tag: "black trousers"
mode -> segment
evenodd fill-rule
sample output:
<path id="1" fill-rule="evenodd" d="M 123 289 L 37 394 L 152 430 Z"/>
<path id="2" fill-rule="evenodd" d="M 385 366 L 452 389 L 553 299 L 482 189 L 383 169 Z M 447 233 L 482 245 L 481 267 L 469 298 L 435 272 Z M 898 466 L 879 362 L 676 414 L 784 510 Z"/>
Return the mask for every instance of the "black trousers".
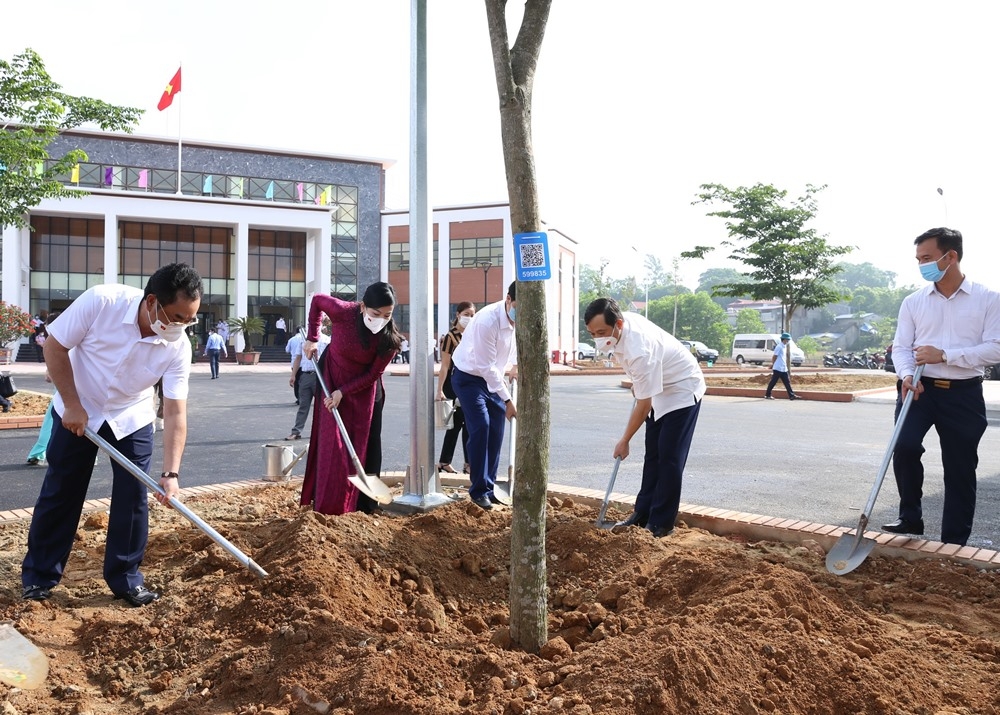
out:
<path id="1" fill-rule="evenodd" d="M 86 437 L 79 437 L 63 427 L 60 416 L 53 410 L 53 428 L 47 451 L 48 466 L 29 528 L 27 553 L 22 564 L 22 585 L 51 587 L 59 583 L 70 555 L 99 448 Z M 105 547 L 104 578 L 113 593 L 119 595 L 144 584 L 139 569 L 147 543 L 148 527 L 147 487 L 112 460 L 113 479 L 108 529 Z M 116 438 L 108 424 L 104 423 L 97 433 L 148 474 L 153 446 L 153 429 L 151 423 L 120 439 Z"/>
<path id="2" fill-rule="evenodd" d="M 912 402 L 893 453 L 893 469 L 900 498 L 899 517 L 907 521 L 919 521 L 923 518 L 921 502 L 924 473 L 922 462 L 924 437 L 932 426 L 936 429 L 940 443 L 944 476 L 944 499 L 941 536 L 942 542 L 965 545 L 971 533 L 976 503 L 976 471 L 978 464 L 978 445 L 987 427 L 986 411 L 981 382 L 959 383 L 952 381 L 949 389 L 935 388 L 931 379 L 924 379 L 924 393 Z M 897 419 L 902 405 L 899 385 L 895 413 Z"/>
<path id="3" fill-rule="evenodd" d="M 365 471 L 367 475 L 379 477 L 381 472 L 382 456 L 381 437 L 383 412 L 385 401 L 385 395 L 381 380 L 376 383 L 376 393 L 372 418 L 367 445 L 365 465 Z M 356 506 L 357 510 L 371 515 L 378 506 L 377 502 L 366 495 L 359 492 Z"/>
<path id="4" fill-rule="evenodd" d="M 645 452 L 641 484 L 635 503 L 634 512 L 647 517 L 649 527 L 673 527 L 678 515 L 683 474 L 700 411 L 701 401 L 688 407 L 672 411 L 660 417 L 650 413 L 645 422 Z"/>
<path id="5" fill-rule="evenodd" d="M 790 397 L 794 394 L 790 384 L 790 382 L 787 371 L 780 371 L 774 370 L 766 390 L 766 395 L 770 396 L 773 389 L 779 379 L 782 381 L 789 397 Z"/>

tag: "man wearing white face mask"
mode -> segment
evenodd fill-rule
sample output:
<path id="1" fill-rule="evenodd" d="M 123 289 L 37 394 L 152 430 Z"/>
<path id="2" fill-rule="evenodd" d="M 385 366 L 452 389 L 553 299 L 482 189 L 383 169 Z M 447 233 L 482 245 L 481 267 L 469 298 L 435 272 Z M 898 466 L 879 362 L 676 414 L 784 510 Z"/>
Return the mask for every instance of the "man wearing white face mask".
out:
<path id="1" fill-rule="evenodd" d="M 47 451 L 49 464 L 33 514 L 28 537 L 28 552 L 22 564 L 23 598 L 30 600 L 47 600 L 60 580 L 69 556 L 95 462 L 98 447 L 83 435 L 86 426 L 99 434 L 148 474 L 153 447 L 153 387 L 162 377 L 164 400 L 164 454 L 159 483 L 166 495 L 156 495 L 161 504 L 178 494 L 178 474 L 186 440 L 186 403 L 192 348 L 184 329 L 196 322 L 203 290 L 200 275 L 186 264 L 170 264 L 154 272 L 144 291 L 124 285 L 100 285 L 83 292 L 48 328 L 49 337 L 44 346 L 47 369 L 57 390 L 53 403 L 53 427 Z M 146 588 L 139 569 L 146 545 L 148 522 L 146 487 L 113 461 L 113 485 L 105 552 L 104 577 L 114 595 L 136 607 L 158 600 L 159 594 Z"/>
<path id="2" fill-rule="evenodd" d="M 679 508 L 683 472 L 698 418 L 702 398 L 706 390 L 704 377 L 696 359 L 678 340 L 644 317 L 635 313 L 623 313 L 614 299 L 600 298 L 588 305 L 584 315 L 585 324 L 599 350 L 606 353 L 613 351 L 616 359 L 632 381 L 635 403 L 621 438 L 615 446 L 612 457 L 625 459 L 630 455 L 630 439 L 645 423 L 645 452 L 641 484 L 632 514 L 613 528 L 617 532 L 629 526 L 644 527 L 656 537 L 664 537 L 672 532 Z"/>
<path id="3" fill-rule="evenodd" d="M 930 284 L 906 297 L 901 305 L 891 354 L 898 377 L 897 418 L 907 391 L 914 392 L 913 401 L 894 448 L 893 467 L 900 498 L 898 520 L 882 526 L 886 532 L 921 535 L 925 532 L 921 505 L 924 470 L 921 460 L 924 436 L 934 425 L 940 440 L 944 477 L 944 504 L 941 534 L 942 542 L 965 545 L 971 533 L 975 509 L 978 446 L 987 426 L 982 384 L 985 365 L 1000 361 L 1000 294 L 967 279 L 962 272 L 963 240 L 961 232 L 946 228 L 934 228 L 915 238 L 916 257 L 922 277 Z M 916 365 L 925 365 L 921 380 L 914 384 L 912 380 Z"/>
<path id="4" fill-rule="evenodd" d="M 471 483 L 470 497 L 475 504 L 487 510 L 500 503 L 493 491 L 499 466 L 500 454 L 505 432 L 506 420 L 516 417 L 517 411 L 504 378 L 507 366 L 517 362 L 514 323 L 516 316 L 516 282 L 511 282 L 504 301 L 492 303 L 476 313 L 465 329 L 463 336 L 452 357 L 454 365 L 450 382 L 462 408 L 468 432 L 466 451 Z"/>

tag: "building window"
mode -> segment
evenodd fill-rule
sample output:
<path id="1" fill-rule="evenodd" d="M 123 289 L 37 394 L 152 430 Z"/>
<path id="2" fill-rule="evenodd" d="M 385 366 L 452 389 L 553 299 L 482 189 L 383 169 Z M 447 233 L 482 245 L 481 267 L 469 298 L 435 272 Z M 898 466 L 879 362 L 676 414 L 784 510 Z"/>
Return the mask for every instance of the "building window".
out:
<path id="1" fill-rule="evenodd" d="M 503 237 L 493 238 L 475 238 L 452 240 L 450 244 L 450 268 L 466 268 L 479 265 L 488 262 L 494 267 L 503 265 Z"/>
<path id="2" fill-rule="evenodd" d="M 34 315 L 46 311 L 62 310 L 87 289 L 104 282 L 104 220 L 32 215 L 30 220 L 32 229 L 30 240 L 30 310 Z"/>
<path id="3" fill-rule="evenodd" d="M 357 240 L 352 238 L 334 236 L 331 242 L 331 293 L 342 300 L 356 300 L 358 292 L 357 279 L 358 270 L 357 247 Z"/>
<path id="4" fill-rule="evenodd" d="M 410 246 L 409 242 L 389 243 L 388 271 L 404 270 L 409 270 L 410 264 Z M 434 240 L 432 244 L 432 251 L 433 261 L 432 266 L 433 270 L 437 270 L 439 266 L 438 256 L 439 252 L 438 248 L 439 244 L 438 240 Z"/>

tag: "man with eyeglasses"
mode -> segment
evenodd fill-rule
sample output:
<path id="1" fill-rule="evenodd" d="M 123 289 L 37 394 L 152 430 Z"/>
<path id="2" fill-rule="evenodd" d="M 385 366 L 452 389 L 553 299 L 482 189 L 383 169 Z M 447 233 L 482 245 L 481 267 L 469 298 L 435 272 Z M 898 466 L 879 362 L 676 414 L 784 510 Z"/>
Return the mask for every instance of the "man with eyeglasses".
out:
<path id="1" fill-rule="evenodd" d="M 88 426 L 144 471 L 149 473 L 153 444 L 153 387 L 162 377 L 164 402 L 163 470 L 158 481 L 165 494 L 156 497 L 164 505 L 179 492 L 178 474 L 186 440 L 186 405 L 192 348 L 184 329 L 196 323 L 204 286 L 198 272 L 184 264 L 170 264 L 154 272 L 144 291 L 126 285 L 98 285 L 84 292 L 48 327 L 49 337 L 43 349 L 49 373 L 57 391 L 53 403 L 53 427 L 47 451 L 48 467 L 34 511 L 28 535 L 28 551 L 22 564 L 23 599 L 45 601 L 62 577 L 71 549 L 97 455 L 97 446 L 83 435 Z M 140 568 L 148 536 L 147 488 L 116 463 L 112 461 L 113 481 L 103 576 L 115 597 L 137 607 L 156 601 L 161 595 L 146 588 Z"/>

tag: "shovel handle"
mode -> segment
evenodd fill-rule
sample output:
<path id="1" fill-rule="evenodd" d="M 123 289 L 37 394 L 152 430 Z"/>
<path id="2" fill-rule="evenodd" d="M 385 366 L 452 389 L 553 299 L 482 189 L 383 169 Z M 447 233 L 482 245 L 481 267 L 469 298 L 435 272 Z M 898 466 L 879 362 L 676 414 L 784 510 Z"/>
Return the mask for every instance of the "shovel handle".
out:
<path id="1" fill-rule="evenodd" d="M 616 480 L 620 465 L 623 457 L 619 456 L 616 458 L 603 502 L 597 518 L 597 525 L 603 524 L 608 507 L 610 499 Z"/>
<path id="2" fill-rule="evenodd" d="M 168 504 L 208 536 L 241 563 L 260 577 L 268 577 L 267 572 L 210 526 L 174 497 L 169 497 Z M 92 430 L 87 426 L 84 431 L 85 436 L 106 452 L 112 459 L 154 493 L 165 496 L 165 492 L 154 479 L 144 472 L 106 440 Z"/>
<path id="3" fill-rule="evenodd" d="M 914 397 L 914 391 L 907 391 L 906 395 L 895 423 L 894 430 L 888 445 L 867 503 L 861 515 L 858 530 L 859 537 L 864 531 L 869 519 L 885 476 L 897 442 Z M 923 373 L 924 365 L 918 365 L 913 375 L 911 384 L 919 381 Z"/>
<path id="4" fill-rule="evenodd" d="M 511 429 L 509 441 L 509 454 L 508 481 L 513 489 L 516 453 L 517 423 L 517 419 L 515 415 L 510 421 L 511 425 Z M 511 378 L 510 385 L 511 399 L 516 408 L 517 401 L 517 378 Z"/>

